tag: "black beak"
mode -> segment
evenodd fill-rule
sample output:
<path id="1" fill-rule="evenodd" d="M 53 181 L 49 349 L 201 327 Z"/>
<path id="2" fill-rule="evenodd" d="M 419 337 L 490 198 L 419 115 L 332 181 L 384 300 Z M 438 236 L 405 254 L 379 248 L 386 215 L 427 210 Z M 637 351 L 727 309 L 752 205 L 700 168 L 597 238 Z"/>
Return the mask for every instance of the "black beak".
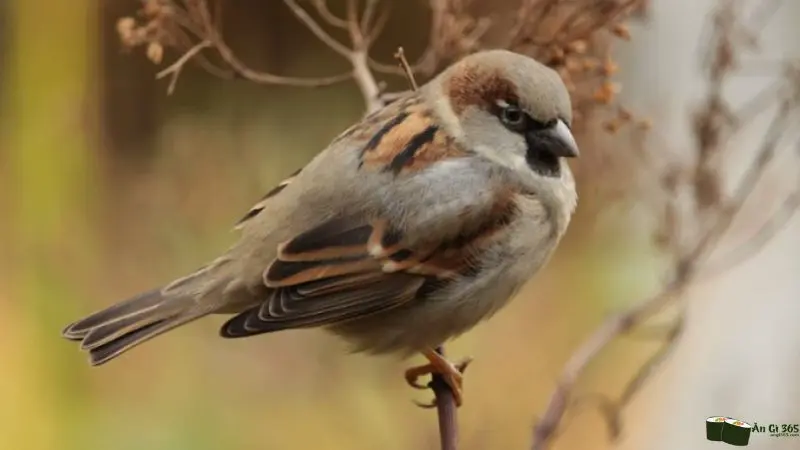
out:
<path id="1" fill-rule="evenodd" d="M 563 121 L 559 120 L 554 125 L 548 128 L 530 131 L 525 136 L 529 149 L 538 149 L 538 152 L 543 151 L 555 157 L 575 157 L 579 156 L 579 150 L 576 142 L 568 126 Z"/>
<path id="2" fill-rule="evenodd" d="M 570 129 L 562 120 L 558 120 L 555 126 L 551 127 L 546 133 L 548 133 L 552 143 L 550 150 L 555 156 L 564 157 L 579 157 L 579 149 Z"/>
<path id="3" fill-rule="evenodd" d="M 524 136 L 527 144 L 526 161 L 531 168 L 538 173 L 547 176 L 559 176 L 561 163 L 559 159 L 579 156 L 578 147 L 568 126 L 559 119 L 555 124 L 545 128 L 540 128 L 526 132 Z"/>

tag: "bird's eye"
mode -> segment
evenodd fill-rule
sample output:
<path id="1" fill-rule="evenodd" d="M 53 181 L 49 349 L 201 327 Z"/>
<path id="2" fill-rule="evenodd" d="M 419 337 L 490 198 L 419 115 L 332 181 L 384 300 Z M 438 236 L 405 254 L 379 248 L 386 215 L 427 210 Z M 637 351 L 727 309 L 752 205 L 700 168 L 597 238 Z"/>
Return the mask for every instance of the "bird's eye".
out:
<path id="1" fill-rule="evenodd" d="M 502 108 L 500 117 L 505 126 L 516 131 L 521 131 L 525 129 L 526 125 L 526 115 L 521 109 L 513 105 L 509 105 Z"/>

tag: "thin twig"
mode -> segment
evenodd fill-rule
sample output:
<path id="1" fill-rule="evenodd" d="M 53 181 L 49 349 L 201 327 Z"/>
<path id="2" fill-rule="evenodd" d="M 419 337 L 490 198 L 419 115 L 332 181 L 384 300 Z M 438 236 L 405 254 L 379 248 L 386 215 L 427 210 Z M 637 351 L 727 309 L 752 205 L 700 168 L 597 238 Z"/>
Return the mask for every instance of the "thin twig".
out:
<path id="1" fill-rule="evenodd" d="M 362 14 L 360 23 L 360 27 L 365 33 L 373 27 L 372 23 L 377 7 L 379 0 L 366 0 L 366 5 Z"/>
<path id="2" fill-rule="evenodd" d="M 312 3 L 315 7 L 319 15 L 329 24 L 338 28 L 347 29 L 347 21 L 336 16 L 332 13 L 328 7 L 328 2 L 325 0 L 313 0 Z"/>
<path id="3" fill-rule="evenodd" d="M 310 78 L 285 77 L 251 69 L 238 59 L 222 38 L 214 23 L 205 1 L 196 1 L 195 6 L 205 32 L 206 39 L 211 42 L 222 59 L 239 75 L 252 82 L 262 84 L 279 84 L 300 87 L 317 87 L 326 86 L 342 82 L 352 78 L 353 74 L 349 72 L 328 77 Z M 284 0 L 292 3 L 292 0 Z"/>
<path id="4" fill-rule="evenodd" d="M 750 31 L 760 32 L 769 22 L 775 15 L 785 2 L 784 0 L 763 0 L 756 7 L 755 11 L 753 11 L 748 21 L 750 25 Z"/>
<path id="5" fill-rule="evenodd" d="M 378 17 L 371 26 L 370 28 L 365 28 L 364 31 L 369 47 L 379 37 L 385 28 L 389 18 L 391 10 L 391 2 L 383 8 Z"/>
<path id="6" fill-rule="evenodd" d="M 394 56 L 398 61 L 400 66 L 404 71 L 406 76 L 413 91 L 418 91 L 418 85 L 413 74 L 413 72 L 405 56 L 403 47 L 398 47 L 398 48 Z"/>
<path id="7" fill-rule="evenodd" d="M 306 10 L 299 6 L 295 0 L 284 0 L 284 2 L 291 10 L 294 14 L 318 39 L 335 52 L 348 59 L 352 51 L 337 41 L 325 31 L 322 28 L 306 11 Z"/>
<path id="8" fill-rule="evenodd" d="M 183 68 L 187 62 L 204 49 L 212 46 L 211 42 L 207 40 L 203 40 L 191 48 L 186 52 L 172 64 L 156 74 L 156 79 L 160 79 L 170 75 L 170 81 L 167 90 L 167 94 L 170 95 L 174 92 L 178 79 Z"/>
<path id="9" fill-rule="evenodd" d="M 667 332 L 662 344 L 658 350 L 643 364 L 632 378 L 627 383 L 618 399 L 618 404 L 621 407 L 628 405 L 645 384 L 646 380 L 650 378 L 655 371 L 667 358 L 675 348 L 675 344 L 682 331 L 685 324 L 685 319 L 682 313 L 674 322 Z"/>
<path id="10" fill-rule="evenodd" d="M 623 313 L 608 320 L 587 339 L 570 358 L 562 372 L 556 387 L 550 399 L 543 415 L 534 428 L 532 450 L 544 450 L 555 435 L 567 409 L 574 386 L 578 378 L 606 346 L 617 337 L 627 332 L 633 327 L 661 310 L 683 291 L 692 277 L 692 272 L 688 270 L 676 271 L 671 282 L 659 293 L 637 304 Z"/>
<path id="11" fill-rule="evenodd" d="M 409 63 L 412 73 L 429 73 L 435 70 L 436 62 L 436 45 L 437 39 L 441 39 L 443 24 L 443 17 L 446 10 L 447 2 L 442 0 L 435 0 L 430 2 L 431 12 L 431 18 L 428 35 L 428 42 L 424 51 L 414 63 Z M 404 76 L 407 74 L 404 69 L 392 64 L 386 64 L 370 58 L 369 63 L 370 68 L 381 73 Z"/>
<path id="12" fill-rule="evenodd" d="M 748 168 L 735 190 L 729 202 L 718 215 L 713 226 L 682 259 L 686 263 L 699 263 L 700 258 L 706 258 L 710 255 L 717 243 L 726 233 L 738 215 L 763 175 L 768 165 L 774 157 L 777 145 L 791 121 L 789 119 L 792 106 L 790 100 L 786 100 L 780 106 L 778 112 L 769 127 L 765 135 L 760 148 L 753 163 Z"/>
<path id="13" fill-rule="evenodd" d="M 726 255 L 718 258 L 720 262 L 712 265 L 703 271 L 703 276 L 715 276 L 728 271 L 742 263 L 750 259 L 757 254 L 776 236 L 781 232 L 794 216 L 800 208 L 800 188 L 788 196 L 784 201 L 777 212 L 765 223 L 758 229 L 754 235 L 747 239 L 744 244 L 731 251 Z"/>

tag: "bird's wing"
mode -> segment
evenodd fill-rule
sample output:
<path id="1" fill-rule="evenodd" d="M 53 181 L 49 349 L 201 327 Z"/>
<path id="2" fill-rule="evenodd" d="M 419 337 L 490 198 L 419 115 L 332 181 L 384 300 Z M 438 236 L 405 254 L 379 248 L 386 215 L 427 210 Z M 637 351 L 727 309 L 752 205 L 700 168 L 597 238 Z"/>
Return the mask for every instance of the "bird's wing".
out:
<path id="1" fill-rule="evenodd" d="M 512 203 L 504 201 L 489 210 L 478 226 L 446 239 L 431 237 L 411 245 L 403 231 L 384 218 L 361 220 L 348 217 L 333 219 L 300 234 L 279 246 L 277 256 L 263 272 L 263 281 L 270 291 L 268 297 L 259 305 L 237 315 L 223 326 L 222 335 L 226 337 L 242 337 L 290 328 L 318 326 L 344 322 L 397 307 L 420 298 L 433 290 L 440 289 L 459 277 L 468 276 L 476 266 L 474 256 L 502 230 L 515 212 Z"/>

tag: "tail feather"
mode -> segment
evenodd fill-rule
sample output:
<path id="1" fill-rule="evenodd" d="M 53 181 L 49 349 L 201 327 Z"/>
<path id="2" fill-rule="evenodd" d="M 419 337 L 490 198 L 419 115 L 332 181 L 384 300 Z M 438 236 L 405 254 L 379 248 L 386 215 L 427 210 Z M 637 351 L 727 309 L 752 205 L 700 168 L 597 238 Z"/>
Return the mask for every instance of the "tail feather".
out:
<path id="1" fill-rule="evenodd" d="M 126 333 L 89 350 L 90 362 L 93 365 L 100 365 L 141 344 L 153 338 L 174 328 L 196 319 L 201 315 L 186 315 L 184 316 L 177 316 L 147 324 Z"/>
<path id="2" fill-rule="evenodd" d="M 133 297 L 90 315 L 67 326 L 62 332 L 63 336 L 68 339 L 82 341 L 91 330 L 102 325 L 107 325 L 113 322 L 122 320 L 130 316 L 136 316 L 144 313 L 159 306 L 164 300 L 159 288 L 154 290 L 142 293 Z"/>
<path id="3" fill-rule="evenodd" d="M 206 315 L 211 311 L 198 309 L 197 304 L 191 296 L 164 296 L 161 290 L 157 289 L 139 295 L 88 316 L 66 327 L 63 331 L 64 337 L 81 342 L 81 349 L 89 352 L 91 365 L 102 364 L 146 341 L 174 328 Z"/>
<path id="4" fill-rule="evenodd" d="M 81 350 L 91 350 L 123 336 L 148 326 L 154 323 L 161 322 L 169 318 L 166 312 L 158 314 L 155 310 L 150 309 L 120 319 L 103 324 L 91 329 L 84 337 L 81 343 Z"/>

